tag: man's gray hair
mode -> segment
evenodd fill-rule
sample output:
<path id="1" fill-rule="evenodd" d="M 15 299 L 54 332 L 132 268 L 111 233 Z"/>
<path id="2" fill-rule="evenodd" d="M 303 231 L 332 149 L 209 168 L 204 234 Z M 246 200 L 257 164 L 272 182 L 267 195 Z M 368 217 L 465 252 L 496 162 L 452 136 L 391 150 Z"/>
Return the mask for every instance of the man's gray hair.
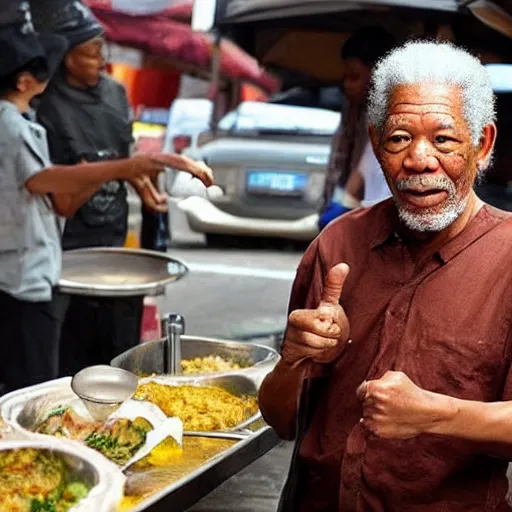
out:
<path id="1" fill-rule="evenodd" d="M 471 131 L 473 143 L 477 146 L 482 136 L 483 128 L 495 120 L 495 98 L 490 78 L 485 68 L 478 59 L 467 52 L 450 44 L 420 41 L 407 43 L 403 46 L 391 52 L 379 62 L 374 71 L 370 93 L 368 114 L 370 122 L 380 133 L 386 120 L 389 97 L 396 86 L 407 84 L 419 84 L 427 82 L 458 85 L 461 89 L 463 104 L 463 115 Z"/>

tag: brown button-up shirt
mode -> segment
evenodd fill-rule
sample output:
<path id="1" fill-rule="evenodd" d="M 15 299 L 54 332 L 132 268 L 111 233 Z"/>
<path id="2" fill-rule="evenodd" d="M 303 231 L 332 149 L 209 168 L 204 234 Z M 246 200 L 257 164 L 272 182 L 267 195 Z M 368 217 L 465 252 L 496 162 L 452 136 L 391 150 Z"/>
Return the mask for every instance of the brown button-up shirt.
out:
<path id="1" fill-rule="evenodd" d="M 335 363 L 329 366 L 307 362 L 309 375 L 322 372 L 323 389 L 300 447 L 298 462 L 305 470 L 298 489 L 301 512 L 348 512 L 356 511 L 437 512 L 500 511 L 509 509 L 504 500 L 507 492 L 506 459 L 511 447 L 494 447 L 493 453 L 503 453 L 503 459 L 489 456 L 489 448 L 463 440 L 425 434 L 410 440 L 386 440 L 368 434 L 360 422 L 362 408 L 355 391 L 363 380 L 378 379 L 389 370 L 401 371 L 424 389 L 463 399 L 486 402 L 512 399 L 512 335 L 510 331 L 512 312 L 512 222 L 508 214 L 485 205 L 460 234 L 434 253 L 413 260 L 407 247 L 394 232 L 396 211 L 390 200 L 373 207 L 345 215 L 326 229 L 309 248 L 300 265 L 292 294 L 290 309 L 318 307 L 326 272 L 340 262 L 349 263 L 351 270 L 340 301 L 350 321 L 352 343 L 346 347 Z M 293 424 L 298 399 L 283 395 L 294 371 L 282 360 L 263 385 L 260 400 L 264 416 L 285 438 L 290 436 L 285 427 Z"/>

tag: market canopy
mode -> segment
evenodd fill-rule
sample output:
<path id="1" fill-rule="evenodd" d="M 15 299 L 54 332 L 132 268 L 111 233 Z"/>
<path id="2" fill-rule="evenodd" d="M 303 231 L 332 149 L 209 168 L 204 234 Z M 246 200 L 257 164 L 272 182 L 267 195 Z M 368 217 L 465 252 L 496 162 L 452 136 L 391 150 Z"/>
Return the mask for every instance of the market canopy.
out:
<path id="1" fill-rule="evenodd" d="M 213 35 L 194 32 L 188 23 L 176 21 L 177 19 L 190 20 L 192 9 L 192 2 L 175 2 L 159 14 L 149 15 L 131 15 L 127 13 L 115 11 L 105 0 L 88 0 L 88 4 L 104 28 L 106 37 L 110 41 L 120 45 L 128 46 L 145 51 L 153 56 L 167 59 L 178 69 L 207 77 L 211 71 L 214 45 Z M 221 45 L 221 58 L 220 69 L 221 77 L 237 82 L 252 83 L 270 94 L 276 91 L 279 86 L 278 82 L 261 67 L 256 60 L 229 41 L 223 41 Z"/>
<path id="2" fill-rule="evenodd" d="M 85 0 L 85 3 L 94 10 L 96 8 L 106 8 L 118 12 L 123 12 L 127 14 L 138 15 L 155 15 L 153 14 L 164 15 L 175 20 L 190 23 L 192 14 L 194 0 L 99 0 Z"/>
<path id="3" fill-rule="evenodd" d="M 118 12 L 123 12 L 134 15 L 146 15 L 159 14 L 178 5 L 189 2 L 183 2 L 183 0 L 86 0 L 85 3 L 92 7 L 105 7 Z"/>
<path id="4" fill-rule="evenodd" d="M 339 83 L 342 73 L 339 51 L 346 38 L 359 26 L 378 24 L 384 26 L 396 35 L 399 40 L 415 35 L 436 36 L 440 33 L 478 51 L 484 50 L 500 53 L 506 60 L 512 57 L 512 39 L 508 39 L 504 34 L 512 38 L 512 0 L 498 0 L 491 2 L 484 0 L 276 0 L 218 0 L 216 23 L 218 29 L 232 39 L 250 54 L 255 56 L 263 65 L 278 70 L 285 70 L 327 84 Z"/>

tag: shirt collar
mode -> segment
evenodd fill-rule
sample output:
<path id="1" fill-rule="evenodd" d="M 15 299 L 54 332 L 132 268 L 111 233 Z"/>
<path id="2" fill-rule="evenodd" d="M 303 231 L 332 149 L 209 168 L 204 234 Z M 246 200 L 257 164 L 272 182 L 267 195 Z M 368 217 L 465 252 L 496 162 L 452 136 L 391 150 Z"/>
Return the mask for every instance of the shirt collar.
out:
<path id="1" fill-rule="evenodd" d="M 498 209 L 486 204 L 484 204 L 475 217 L 470 222 L 463 231 L 454 238 L 450 240 L 436 252 L 444 263 L 452 259 L 477 240 L 483 236 L 496 226 L 506 219 L 511 218 L 512 214 Z"/>
<path id="2" fill-rule="evenodd" d="M 379 247 L 395 240 L 400 240 L 396 232 L 396 228 L 398 221 L 397 210 L 391 197 L 373 207 L 377 210 L 376 221 L 372 227 L 372 232 L 370 238 L 371 249 L 375 249 Z"/>
<path id="3" fill-rule="evenodd" d="M 454 238 L 449 241 L 435 253 L 445 263 L 452 259 L 474 242 L 483 236 L 494 227 L 502 221 L 512 217 L 511 213 L 505 212 L 489 205 L 485 204 L 465 228 L 465 229 Z M 397 233 L 396 228 L 398 224 L 398 218 L 397 211 L 392 199 L 389 199 L 374 207 L 380 210 L 376 216 L 377 220 L 374 225 L 371 239 L 371 248 L 372 250 L 394 242 L 401 241 L 400 237 Z"/>

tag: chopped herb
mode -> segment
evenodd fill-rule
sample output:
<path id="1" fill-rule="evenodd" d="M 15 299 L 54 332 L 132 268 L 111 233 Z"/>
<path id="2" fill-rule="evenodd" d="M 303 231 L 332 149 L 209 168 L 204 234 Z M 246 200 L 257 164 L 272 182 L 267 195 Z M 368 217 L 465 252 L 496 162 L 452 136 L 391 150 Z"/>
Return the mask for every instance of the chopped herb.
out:
<path id="1" fill-rule="evenodd" d="M 44 502 L 37 500 L 32 500 L 31 505 L 30 512 L 57 512 L 57 509 L 54 501 L 52 500 L 45 500 Z"/>
<path id="2" fill-rule="evenodd" d="M 51 411 L 50 412 L 47 417 L 47 419 L 49 419 L 55 416 L 62 416 L 68 409 L 68 407 L 62 407 L 62 406 L 58 408 Z"/>

